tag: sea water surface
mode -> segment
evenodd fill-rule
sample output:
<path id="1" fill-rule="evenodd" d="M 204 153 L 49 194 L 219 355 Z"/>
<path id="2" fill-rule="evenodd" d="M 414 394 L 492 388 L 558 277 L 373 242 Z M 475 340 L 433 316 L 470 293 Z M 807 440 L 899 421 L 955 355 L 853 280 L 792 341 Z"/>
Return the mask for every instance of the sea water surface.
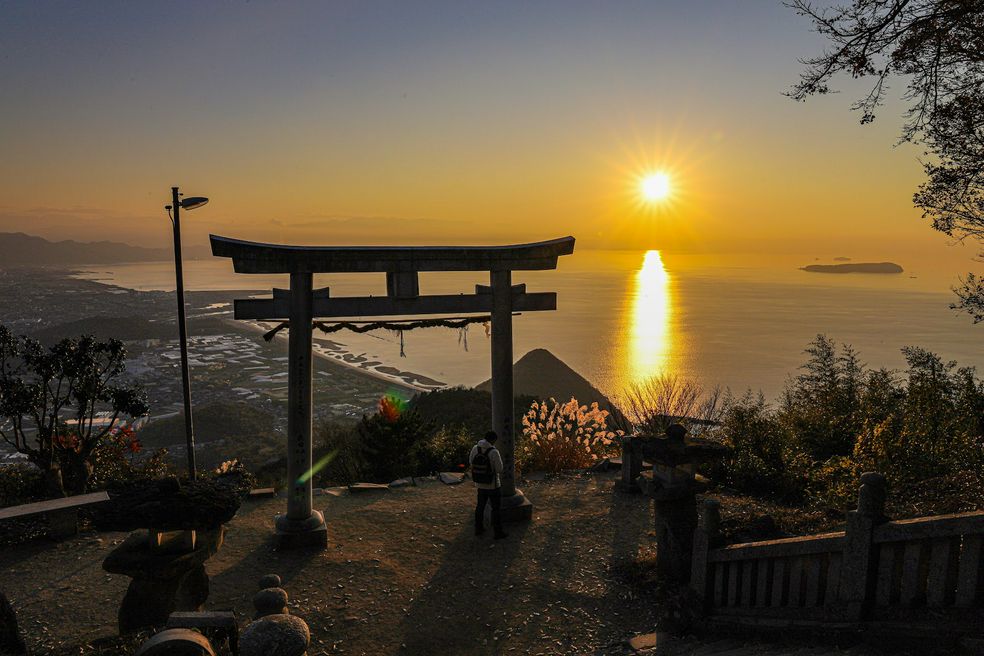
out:
<path id="1" fill-rule="evenodd" d="M 984 329 L 949 308 L 956 273 L 931 266 L 906 266 L 904 274 L 825 274 L 804 272 L 798 268 L 814 260 L 789 255 L 764 261 L 754 256 L 682 255 L 652 251 L 582 251 L 560 259 L 557 271 L 513 272 L 513 284 L 526 282 L 529 291 L 557 291 L 558 311 L 525 313 L 514 318 L 514 355 L 516 360 L 531 349 L 545 347 L 614 398 L 629 386 L 653 375 L 671 374 L 739 392 L 751 389 L 773 400 L 804 360 L 803 349 L 819 332 L 854 347 L 870 367 L 903 368 L 902 346 L 923 346 L 963 365 L 984 366 Z M 459 330 L 435 327 L 404 333 L 404 358 L 400 357 L 400 335 L 382 330 L 367 334 L 335 333 L 328 338 L 346 351 L 450 384 L 474 385 L 490 377 L 489 341 L 481 324 L 470 326 L 465 340 Z M 186 261 L 185 278 L 188 290 L 258 290 L 289 287 L 288 276 L 235 274 L 228 259 Z M 174 290 L 173 262 L 98 266 L 78 275 L 137 290 Z M 385 280 L 382 274 L 333 274 L 316 276 L 315 287 L 331 287 L 331 296 L 385 295 Z M 488 273 L 421 273 L 421 293 L 473 293 L 475 284 L 488 284 Z"/>

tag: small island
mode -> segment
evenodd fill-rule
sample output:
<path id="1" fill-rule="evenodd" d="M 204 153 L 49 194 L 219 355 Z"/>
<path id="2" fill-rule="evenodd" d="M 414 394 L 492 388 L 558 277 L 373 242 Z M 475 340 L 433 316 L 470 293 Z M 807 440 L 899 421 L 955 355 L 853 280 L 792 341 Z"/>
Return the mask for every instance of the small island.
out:
<path id="1" fill-rule="evenodd" d="M 808 272 L 825 273 L 834 273 L 838 274 L 847 273 L 897 274 L 903 272 L 903 268 L 899 265 L 891 262 L 882 262 L 878 263 L 849 263 L 827 265 L 821 264 L 808 265 L 800 269 Z"/>

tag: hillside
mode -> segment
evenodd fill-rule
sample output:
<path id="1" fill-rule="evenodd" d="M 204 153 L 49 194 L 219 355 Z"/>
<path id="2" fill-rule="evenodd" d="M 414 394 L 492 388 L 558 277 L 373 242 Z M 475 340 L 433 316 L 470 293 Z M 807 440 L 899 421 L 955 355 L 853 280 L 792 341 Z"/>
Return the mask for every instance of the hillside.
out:
<path id="1" fill-rule="evenodd" d="M 165 261 L 173 258 L 173 251 L 169 248 L 144 248 L 123 243 L 107 241 L 93 242 L 79 242 L 71 240 L 53 242 L 40 237 L 19 233 L 0 233 L 0 262 L 3 266 L 18 265 L 44 266 L 59 265 L 99 264 L 152 261 Z M 187 249 L 184 257 L 194 257 L 198 255 L 198 249 Z"/>
<path id="2" fill-rule="evenodd" d="M 458 387 L 432 391 L 416 395 L 410 402 L 411 409 L 416 410 L 424 421 L 432 422 L 436 426 L 461 427 L 477 439 L 483 436 L 492 426 L 491 395 L 488 391 Z M 532 396 L 517 394 L 514 399 L 514 416 L 518 419 L 526 413 L 534 400 Z"/>
<path id="3" fill-rule="evenodd" d="M 225 460 L 237 458 L 250 468 L 257 468 L 283 455 L 282 434 L 277 431 L 276 417 L 252 404 L 222 401 L 195 406 L 193 414 L 196 444 L 203 446 L 200 454 L 197 449 L 200 467 L 212 467 Z M 152 421 L 139 431 L 138 437 L 145 448 L 153 450 L 158 448 L 184 444 L 185 439 L 183 414 L 179 414 Z"/>
<path id="4" fill-rule="evenodd" d="M 559 401 L 566 401 L 574 397 L 582 404 L 598 403 L 600 407 L 620 417 L 622 413 L 606 396 L 586 379 L 546 349 L 535 349 L 522 356 L 514 365 L 514 395 L 535 397 L 541 399 L 553 398 Z M 491 392 L 491 379 L 475 387 L 479 390 Z"/>

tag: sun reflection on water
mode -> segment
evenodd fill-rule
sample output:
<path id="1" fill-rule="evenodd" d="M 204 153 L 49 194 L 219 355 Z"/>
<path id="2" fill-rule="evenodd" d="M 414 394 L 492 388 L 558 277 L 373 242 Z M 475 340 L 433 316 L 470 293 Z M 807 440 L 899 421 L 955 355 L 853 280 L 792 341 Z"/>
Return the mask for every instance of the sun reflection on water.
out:
<path id="1" fill-rule="evenodd" d="M 670 278 L 665 268 L 659 250 L 646 252 L 642 266 L 636 273 L 632 298 L 632 313 L 629 342 L 627 368 L 632 382 L 640 382 L 646 378 L 664 373 L 667 367 L 672 345 L 670 322 L 672 310 L 672 299 L 670 291 Z"/>

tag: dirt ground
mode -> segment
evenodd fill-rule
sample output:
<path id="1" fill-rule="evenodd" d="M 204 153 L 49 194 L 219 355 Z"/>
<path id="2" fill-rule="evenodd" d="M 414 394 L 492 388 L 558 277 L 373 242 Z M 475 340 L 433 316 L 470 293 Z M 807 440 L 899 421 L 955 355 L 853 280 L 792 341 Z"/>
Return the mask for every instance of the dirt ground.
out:
<path id="1" fill-rule="evenodd" d="M 534 505 L 534 521 L 508 526 L 509 539 L 493 542 L 490 531 L 476 539 L 470 522 L 475 489 L 468 483 L 452 487 L 436 482 L 382 492 L 314 497 L 328 522 L 330 543 L 327 551 L 276 551 L 272 546 L 273 517 L 286 506 L 282 498 L 247 503 L 228 527 L 224 547 L 206 564 L 212 585 L 207 609 L 234 609 L 244 624 L 252 615 L 251 599 L 261 574 L 278 573 L 290 596 L 290 611 L 308 622 L 313 637 L 309 654 L 570 654 L 623 653 L 625 638 L 656 629 L 656 605 L 646 587 L 626 580 L 637 554 L 652 547 L 652 503 L 647 497 L 615 494 L 610 474 L 523 483 L 523 489 Z M 32 653 L 83 653 L 82 644 L 116 633 L 116 611 L 129 579 L 102 572 L 101 561 L 125 534 L 87 534 L 60 544 L 38 541 L 5 549 L 0 555 L 0 585 L 12 603 Z"/>

